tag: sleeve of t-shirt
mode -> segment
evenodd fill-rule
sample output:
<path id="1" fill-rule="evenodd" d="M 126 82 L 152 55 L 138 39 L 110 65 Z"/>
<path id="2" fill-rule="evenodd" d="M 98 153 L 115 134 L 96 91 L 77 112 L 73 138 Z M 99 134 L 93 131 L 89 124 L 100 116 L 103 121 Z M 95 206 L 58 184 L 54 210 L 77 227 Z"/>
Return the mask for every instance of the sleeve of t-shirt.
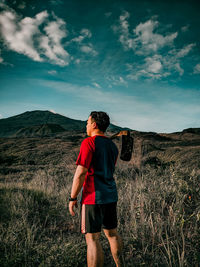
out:
<path id="1" fill-rule="evenodd" d="M 88 169 L 89 169 L 92 159 L 94 151 L 94 145 L 93 140 L 89 139 L 91 138 L 86 138 L 81 144 L 80 150 L 76 163 L 76 165 L 80 165 Z"/>

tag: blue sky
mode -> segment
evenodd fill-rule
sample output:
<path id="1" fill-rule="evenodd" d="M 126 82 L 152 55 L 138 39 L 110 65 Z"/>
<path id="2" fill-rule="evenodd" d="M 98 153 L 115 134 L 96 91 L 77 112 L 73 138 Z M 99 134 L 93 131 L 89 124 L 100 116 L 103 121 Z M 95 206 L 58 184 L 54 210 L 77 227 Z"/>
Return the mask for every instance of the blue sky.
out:
<path id="1" fill-rule="evenodd" d="M 154 0 L 108 1 L 81 0 L 19 1 L 6 1 L 0 0 L 0 119 L 5 118 L 32 110 L 49 110 L 71 118 L 85 120 L 93 109 L 107 111 L 111 118 L 111 122 L 120 126 L 142 131 L 169 132 L 181 131 L 186 128 L 195 127 L 200 127 L 200 37 L 199 33 L 200 21 L 199 11 L 200 5 L 197 1 L 190 0 L 158 1 Z"/>

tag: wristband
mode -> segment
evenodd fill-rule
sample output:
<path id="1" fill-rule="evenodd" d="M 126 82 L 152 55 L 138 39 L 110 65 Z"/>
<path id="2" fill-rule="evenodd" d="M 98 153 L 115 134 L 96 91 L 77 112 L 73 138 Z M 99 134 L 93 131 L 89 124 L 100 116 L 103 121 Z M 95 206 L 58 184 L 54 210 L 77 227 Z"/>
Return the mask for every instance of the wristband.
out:
<path id="1" fill-rule="evenodd" d="M 74 198 L 69 197 L 69 201 L 76 201 L 78 199 L 76 198 L 78 197 Z"/>

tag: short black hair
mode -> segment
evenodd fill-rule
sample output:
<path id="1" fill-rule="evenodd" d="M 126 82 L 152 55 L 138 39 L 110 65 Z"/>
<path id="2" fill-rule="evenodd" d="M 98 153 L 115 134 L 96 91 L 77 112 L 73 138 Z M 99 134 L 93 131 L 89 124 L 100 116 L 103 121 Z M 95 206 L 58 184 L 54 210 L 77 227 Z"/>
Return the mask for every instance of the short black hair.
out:
<path id="1" fill-rule="evenodd" d="M 108 127 L 110 123 L 110 119 L 107 113 L 102 111 L 92 111 L 90 114 L 91 118 L 95 121 L 97 125 L 99 130 L 105 132 Z"/>

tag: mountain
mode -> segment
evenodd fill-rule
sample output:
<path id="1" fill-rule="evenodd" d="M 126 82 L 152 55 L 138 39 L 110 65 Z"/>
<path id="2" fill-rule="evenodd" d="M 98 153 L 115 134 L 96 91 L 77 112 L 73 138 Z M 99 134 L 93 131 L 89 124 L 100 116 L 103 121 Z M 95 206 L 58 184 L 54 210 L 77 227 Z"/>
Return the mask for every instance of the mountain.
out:
<path id="1" fill-rule="evenodd" d="M 200 128 L 190 128 L 183 130 L 183 133 L 189 133 L 200 134 Z"/>
<path id="2" fill-rule="evenodd" d="M 83 130 L 85 126 L 85 122 L 84 121 L 74 120 L 59 114 L 56 114 L 49 111 L 43 111 L 38 110 L 34 111 L 28 111 L 21 114 L 4 119 L 0 119 L 0 136 L 3 137 L 7 137 L 15 135 L 18 131 L 18 137 L 19 135 L 19 131 L 23 129 L 25 127 L 28 132 L 28 127 L 30 127 L 29 131 L 31 132 L 34 129 L 31 127 L 47 124 L 54 124 L 59 125 L 67 131 L 83 131 Z M 35 129 L 37 132 L 37 127 Z M 32 134 L 33 136 L 33 131 Z"/>
<path id="3" fill-rule="evenodd" d="M 24 137 L 24 136 L 28 137 L 52 135 L 56 135 L 58 133 L 65 132 L 84 133 L 86 126 L 86 121 L 77 120 L 66 117 L 62 115 L 53 113 L 49 111 L 44 111 L 37 110 L 33 111 L 28 111 L 21 114 L 4 119 L 0 119 L 0 137 Z M 114 132 L 127 129 L 129 128 L 122 128 L 112 124 L 110 124 L 107 131 Z"/>
<path id="4" fill-rule="evenodd" d="M 19 129 L 15 134 L 11 135 L 11 137 L 39 137 L 54 136 L 58 134 L 58 133 L 62 133 L 66 131 L 64 128 L 59 125 L 55 124 L 42 124 L 40 125 L 27 127 Z"/>

